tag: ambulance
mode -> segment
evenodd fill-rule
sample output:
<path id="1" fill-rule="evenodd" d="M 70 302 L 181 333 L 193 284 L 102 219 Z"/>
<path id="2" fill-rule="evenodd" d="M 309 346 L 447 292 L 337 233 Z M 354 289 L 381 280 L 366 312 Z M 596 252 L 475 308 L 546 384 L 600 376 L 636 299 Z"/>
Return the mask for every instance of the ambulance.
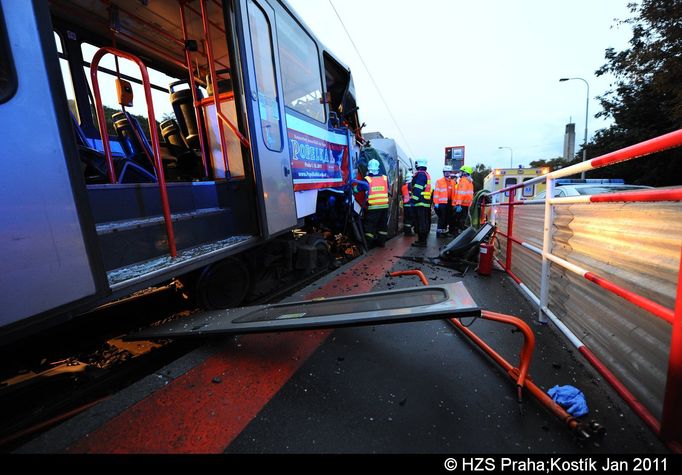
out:
<path id="1" fill-rule="evenodd" d="M 542 175 L 546 174 L 550 171 L 548 167 L 530 168 L 518 167 L 520 168 L 497 168 L 492 170 L 484 179 L 484 189 L 492 193 L 517 184 L 525 182 Z M 535 195 L 545 190 L 545 182 L 532 184 L 516 190 L 516 200 L 529 200 Z M 508 202 L 510 193 L 507 192 L 503 194 L 494 195 L 496 202 Z"/>

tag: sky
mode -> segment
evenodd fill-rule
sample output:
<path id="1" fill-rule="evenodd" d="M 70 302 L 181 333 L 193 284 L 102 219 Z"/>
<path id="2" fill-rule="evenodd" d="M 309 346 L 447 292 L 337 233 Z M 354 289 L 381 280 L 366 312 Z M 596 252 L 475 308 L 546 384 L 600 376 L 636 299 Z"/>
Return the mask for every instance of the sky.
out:
<path id="1" fill-rule="evenodd" d="M 609 47 L 621 50 L 627 47 L 632 32 L 628 25 L 616 26 L 616 20 L 631 17 L 625 0 L 420 0 L 287 0 L 323 44 L 348 66 L 353 74 L 361 121 L 367 124 L 364 132 L 380 131 L 384 136 L 394 138 L 410 158 L 428 158 L 430 170 L 441 171 L 446 146 L 465 146 L 465 163 L 472 166 L 481 162 L 491 168 L 527 165 L 533 160 L 554 158 L 563 154 L 565 125 L 572 119 L 576 128 L 576 151 L 584 141 L 587 89 L 583 80 L 559 81 L 562 77 L 583 78 L 590 84 L 588 139 L 599 129 L 607 127 L 611 123 L 593 116 L 602 109 L 595 97 L 606 92 L 613 80 L 611 76 L 596 77 L 595 71 L 605 63 L 604 52 Z M 359 52 L 359 57 L 329 2 L 332 1 Z"/>

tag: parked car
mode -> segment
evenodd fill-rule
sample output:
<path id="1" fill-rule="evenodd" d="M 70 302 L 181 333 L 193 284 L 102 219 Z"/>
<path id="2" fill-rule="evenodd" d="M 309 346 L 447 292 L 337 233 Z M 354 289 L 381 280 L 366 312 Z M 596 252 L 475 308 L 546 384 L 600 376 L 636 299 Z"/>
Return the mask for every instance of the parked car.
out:
<path id="1" fill-rule="evenodd" d="M 579 184 L 569 183 L 558 183 L 554 190 L 554 197 L 565 197 L 585 195 L 594 195 L 607 193 L 620 192 L 649 189 L 653 188 L 648 186 L 644 186 L 620 184 L 615 184 L 583 183 Z M 535 195 L 532 200 L 541 200 L 545 199 L 546 192 L 544 191 Z"/>

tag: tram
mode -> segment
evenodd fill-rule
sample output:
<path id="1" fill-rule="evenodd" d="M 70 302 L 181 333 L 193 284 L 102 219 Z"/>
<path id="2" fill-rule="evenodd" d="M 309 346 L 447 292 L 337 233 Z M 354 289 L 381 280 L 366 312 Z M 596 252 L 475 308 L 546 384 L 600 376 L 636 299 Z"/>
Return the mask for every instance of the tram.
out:
<path id="1" fill-rule="evenodd" d="M 0 0 L 0 146 L 5 172 L 0 177 L 0 296 L 0 341 L 60 323 L 99 305 L 179 277 L 190 283 L 203 307 L 221 308 L 239 305 L 249 294 L 261 294 L 329 264 L 329 244 L 323 234 L 345 233 L 357 236 L 361 224 L 349 180 L 363 174 L 361 153 L 364 145 L 351 71 L 320 43 L 287 3 L 279 0 L 76 0 L 24 1 Z"/>

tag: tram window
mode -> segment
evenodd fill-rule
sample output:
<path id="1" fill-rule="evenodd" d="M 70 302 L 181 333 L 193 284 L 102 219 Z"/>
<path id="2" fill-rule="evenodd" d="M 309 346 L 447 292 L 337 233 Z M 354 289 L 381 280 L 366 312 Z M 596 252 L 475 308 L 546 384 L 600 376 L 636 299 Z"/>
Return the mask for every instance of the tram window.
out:
<path id="1" fill-rule="evenodd" d="M 64 51 L 62 39 L 58 32 L 54 32 L 54 36 L 58 54 L 60 67 L 69 109 L 80 125 L 81 121 L 76 100 L 75 90 L 67 57 Z"/>
<path id="2" fill-rule="evenodd" d="M 274 59 L 272 45 L 272 34 L 266 14 L 257 6 L 253 2 L 249 2 L 248 10 L 254 60 L 255 64 L 259 106 L 262 128 L 263 139 L 267 147 L 274 151 L 282 151 L 281 124 L 274 66 Z"/>
<path id="3" fill-rule="evenodd" d="M 10 99 L 15 93 L 17 84 L 16 75 L 7 37 L 7 31 L 1 5 L 0 6 L 0 104 Z"/>
<path id="4" fill-rule="evenodd" d="M 319 54 L 316 43 L 300 26 L 290 15 L 286 14 L 278 16 L 277 29 L 279 51 L 285 102 L 287 106 L 320 122 L 326 122 L 326 115 L 324 105 L 320 101 L 322 97 L 322 81 Z"/>
<path id="5" fill-rule="evenodd" d="M 126 111 L 136 117 L 140 123 L 143 131 L 149 139 L 148 124 L 148 112 L 139 67 L 133 62 L 124 58 L 119 58 L 119 70 L 122 78 L 128 80 L 132 85 L 134 97 L 134 106 L 126 107 Z M 170 118 L 175 118 L 167 85 L 178 80 L 178 79 L 147 66 L 156 121 L 161 122 Z M 103 56 L 99 64 L 98 79 L 101 97 L 105 112 L 109 109 L 116 111 L 122 110 L 117 97 L 115 84 L 116 76 L 116 63 L 113 55 L 108 54 Z M 99 47 L 83 42 L 81 48 L 84 63 L 83 65 L 90 90 L 92 93 L 92 86 L 90 74 L 90 64 L 94 55 L 98 51 Z M 97 123 L 96 114 L 93 103 L 91 108 L 94 123 Z M 113 124 L 108 123 L 109 134 L 114 134 Z"/>

